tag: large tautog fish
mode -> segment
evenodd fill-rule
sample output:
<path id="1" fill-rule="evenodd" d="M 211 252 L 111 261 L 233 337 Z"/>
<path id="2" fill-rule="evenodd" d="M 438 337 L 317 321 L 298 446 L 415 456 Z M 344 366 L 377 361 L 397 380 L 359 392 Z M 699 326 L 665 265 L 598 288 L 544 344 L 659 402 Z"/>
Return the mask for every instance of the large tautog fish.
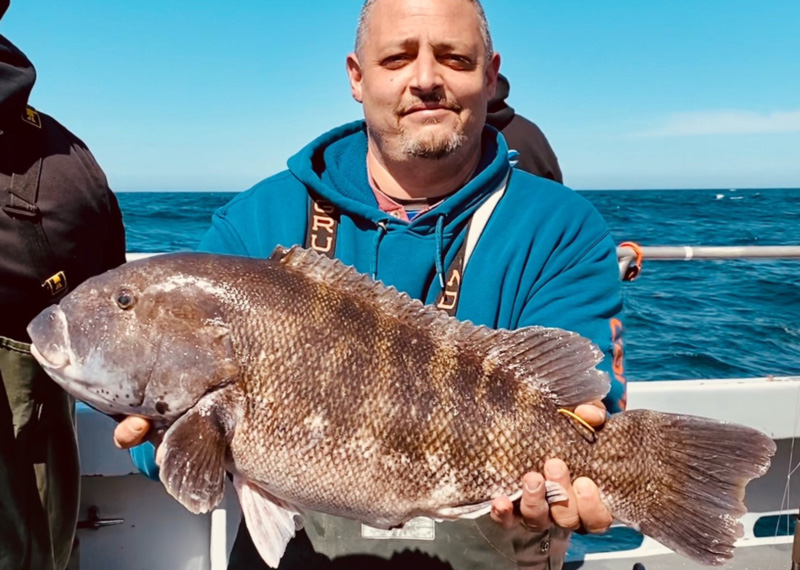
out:
<path id="1" fill-rule="evenodd" d="M 214 508 L 222 498 L 226 470 L 232 472 L 248 528 L 264 561 L 275 567 L 300 523 L 301 509 L 311 509 L 358 520 L 374 527 L 394 528 L 417 516 L 448 520 L 485 514 L 496 496 L 518 497 L 522 474 L 541 469 L 547 457 L 564 458 L 573 475 L 593 478 L 615 517 L 697 561 L 715 565 L 729 559 L 740 528 L 745 484 L 766 471 L 776 446 L 768 437 L 750 428 L 699 418 L 638 410 L 614 415 L 596 436 L 560 410 L 603 397 L 609 387 L 608 377 L 595 369 L 601 353 L 585 338 L 559 329 L 532 327 L 510 332 L 463 323 L 362 275 L 338 262 L 300 248 L 277 249 L 268 261 L 201 254 L 170 254 L 130 263 L 85 282 L 57 305 L 45 310 L 28 326 L 35 356 L 51 376 L 70 393 L 107 414 L 142 415 L 165 430 L 160 477 L 168 491 L 189 510 L 197 514 Z"/>

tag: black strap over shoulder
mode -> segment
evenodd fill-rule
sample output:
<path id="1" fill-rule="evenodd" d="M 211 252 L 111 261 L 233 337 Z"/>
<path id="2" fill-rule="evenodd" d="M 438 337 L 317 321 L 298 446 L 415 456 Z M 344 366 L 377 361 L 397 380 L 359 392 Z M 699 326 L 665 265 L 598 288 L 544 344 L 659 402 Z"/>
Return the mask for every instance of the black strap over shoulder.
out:
<path id="1" fill-rule="evenodd" d="M 44 296 L 51 302 L 57 302 L 68 290 L 68 285 L 64 271 L 59 269 L 57 259 L 43 229 L 41 212 L 37 205 L 44 151 L 44 137 L 41 118 L 35 110 L 29 107 L 22 119 L 23 123 L 16 132 L 20 138 L 16 147 L 11 186 L 7 191 L 2 207 L 3 211 L 14 220 L 19 235 L 40 280 Z"/>
<path id="2" fill-rule="evenodd" d="M 457 311 L 460 298 L 461 288 L 465 266 L 466 256 L 466 239 L 459 249 L 455 257 L 447 268 L 444 286 L 437 296 L 435 306 L 446 313 L 451 316 L 455 316 Z"/>
<path id="3" fill-rule="evenodd" d="M 312 196 L 309 204 L 308 225 L 305 246 L 329 257 L 334 257 L 337 239 L 340 215 L 337 208 L 331 203 Z M 453 317 L 457 310 L 465 261 L 465 242 L 448 268 L 446 273 L 445 286 L 439 294 L 437 298 L 436 306 Z"/>
<path id="4" fill-rule="evenodd" d="M 472 252 L 496 206 L 504 194 L 514 169 L 509 168 L 502 182 L 477 209 L 471 217 L 466 233 L 466 237 L 447 269 L 445 273 L 441 289 L 437 296 L 435 306 L 452 317 L 456 315 L 460 298 L 464 272 Z M 338 231 L 340 214 L 334 204 L 312 196 L 309 202 L 308 225 L 305 246 L 329 257 L 334 257 Z"/>
<path id="5" fill-rule="evenodd" d="M 338 233 L 339 213 L 336 207 L 330 202 L 312 196 L 309 205 L 306 240 L 305 247 L 316 251 L 331 258 L 335 257 L 335 252 Z"/>

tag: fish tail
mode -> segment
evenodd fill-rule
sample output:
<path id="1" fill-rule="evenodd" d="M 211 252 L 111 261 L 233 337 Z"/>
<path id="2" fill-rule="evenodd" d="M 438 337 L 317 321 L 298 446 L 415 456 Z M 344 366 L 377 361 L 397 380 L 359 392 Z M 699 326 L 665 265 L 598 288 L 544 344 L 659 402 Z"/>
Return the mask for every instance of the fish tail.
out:
<path id="1" fill-rule="evenodd" d="M 719 565 L 732 557 L 734 542 L 743 534 L 739 519 L 745 512 L 745 485 L 768 470 L 776 446 L 772 439 L 752 428 L 703 418 L 644 410 L 636 410 L 615 415 L 607 422 L 596 445 L 592 463 L 597 467 L 596 480 L 615 517 L 674 550 L 704 564 Z"/>

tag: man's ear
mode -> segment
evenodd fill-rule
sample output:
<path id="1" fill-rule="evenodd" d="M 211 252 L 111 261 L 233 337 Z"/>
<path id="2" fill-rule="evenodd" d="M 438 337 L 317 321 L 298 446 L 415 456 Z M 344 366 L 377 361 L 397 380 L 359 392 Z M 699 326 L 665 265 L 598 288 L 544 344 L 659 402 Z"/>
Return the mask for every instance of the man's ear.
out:
<path id="1" fill-rule="evenodd" d="M 363 102 L 362 95 L 362 72 L 359 60 L 355 53 L 351 53 L 347 58 L 346 65 L 348 75 L 351 87 L 351 93 L 353 98 L 360 103 Z"/>
<path id="2" fill-rule="evenodd" d="M 495 95 L 497 84 L 501 60 L 499 53 L 494 53 L 488 63 L 486 71 L 486 84 L 488 99 L 490 99 Z"/>

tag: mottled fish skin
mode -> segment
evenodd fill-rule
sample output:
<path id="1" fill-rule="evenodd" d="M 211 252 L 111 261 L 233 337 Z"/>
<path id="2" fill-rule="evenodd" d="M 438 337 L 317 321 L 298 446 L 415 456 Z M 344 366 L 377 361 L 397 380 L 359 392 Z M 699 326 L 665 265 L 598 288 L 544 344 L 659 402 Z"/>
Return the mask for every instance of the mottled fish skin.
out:
<path id="1" fill-rule="evenodd" d="M 135 413 L 172 425 L 166 436 L 167 457 L 161 475 L 169 491 L 195 513 L 210 509 L 220 499 L 225 467 L 281 503 L 353 518 L 376 527 L 392 528 L 416 516 L 454 518 L 484 509 L 491 498 L 518 493 L 522 474 L 541 469 L 547 457 L 564 458 L 574 477 L 587 476 L 595 480 L 615 515 L 676 550 L 705 563 L 718 564 L 731 557 L 743 507 L 744 485 L 767 470 L 775 443 L 752 429 L 708 420 L 643 411 L 628 412 L 612 417 L 597 436 L 557 410 L 604 396 L 609 379 L 594 368 L 602 354 L 584 338 L 565 331 L 535 327 L 510 332 L 465 324 L 377 283 L 338 262 L 299 248 L 278 249 L 269 261 L 199 254 L 174 254 L 132 263 L 86 282 L 56 308 L 34 320 L 29 329 L 43 366 L 68 390 L 108 414 Z M 118 304 L 120 290 L 134 294 L 137 306 L 122 310 Z M 111 381 L 80 375 L 81 362 L 92 374 L 107 374 Z M 65 376 L 60 362 L 67 353 L 74 371 Z M 666 516 L 675 525 L 660 525 Z"/>
<path id="2" fill-rule="evenodd" d="M 552 456 L 570 457 L 575 465 L 585 465 L 590 446 L 569 420 L 556 413 L 556 402 L 529 380 L 504 368 L 490 356 L 492 344 L 485 342 L 483 354 L 475 351 L 475 342 L 464 342 L 469 335 L 490 337 L 504 334 L 462 324 L 437 314 L 436 326 L 420 326 L 412 320 L 397 318 L 364 298 L 298 271 L 276 270 L 265 280 L 263 267 L 256 264 L 250 286 L 248 272 L 242 267 L 223 280 L 242 279 L 236 288 L 249 291 L 245 310 L 235 311 L 246 318 L 232 324 L 235 345 L 243 347 L 239 359 L 250 372 L 245 385 L 246 411 L 230 446 L 236 469 L 249 480 L 257 481 L 276 494 L 311 509 L 356 518 L 375 526 L 391 527 L 418 515 L 441 516 L 442 507 L 484 502 L 489 498 L 518 492 L 521 474 L 541 467 L 544 458 Z M 560 331 L 542 339 L 538 349 L 545 352 L 564 336 Z M 592 367 L 598 357 L 585 341 L 574 335 L 573 342 L 586 348 Z M 607 389 L 606 380 L 597 374 L 601 394 Z M 429 310 L 408 302 L 415 310 Z"/>

